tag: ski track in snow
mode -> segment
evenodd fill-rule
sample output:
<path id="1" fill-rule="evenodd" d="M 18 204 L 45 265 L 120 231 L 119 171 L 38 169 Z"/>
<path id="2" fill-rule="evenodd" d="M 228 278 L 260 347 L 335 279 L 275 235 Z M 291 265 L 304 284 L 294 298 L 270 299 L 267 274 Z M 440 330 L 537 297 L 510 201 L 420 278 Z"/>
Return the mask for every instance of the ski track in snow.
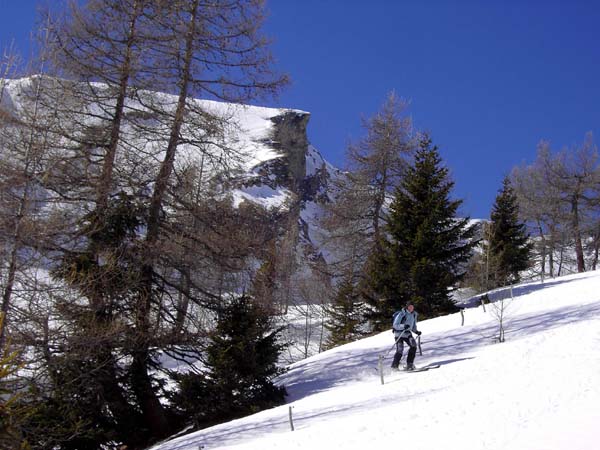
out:
<path id="1" fill-rule="evenodd" d="M 513 288 L 514 300 L 506 303 L 506 343 L 493 343 L 499 325 L 493 317 L 493 305 L 466 309 L 464 327 L 459 313 L 421 322 L 423 356 L 417 355 L 416 365 L 441 364 L 440 369 L 414 374 L 390 372 L 391 350 L 384 362 L 385 385 L 381 385 L 377 367 L 378 355 L 385 353 L 394 342 L 390 331 L 325 352 L 294 364 L 280 380 L 289 390 L 288 404 L 244 418 L 186 435 L 153 448 L 163 450 L 234 449 L 240 450 L 330 448 L 356 449 L 405 447 L 414 450 L 426 450 L 438 448 L 469 450 L 590 450 L 600 448 L 600 431 L 596 424 L 600 418 L 600 394 L 597 386 L 600 378 L 600 272 L 596 271 Z M 292 406 L 295 431 L 290 432 L 288 406 Z"/>

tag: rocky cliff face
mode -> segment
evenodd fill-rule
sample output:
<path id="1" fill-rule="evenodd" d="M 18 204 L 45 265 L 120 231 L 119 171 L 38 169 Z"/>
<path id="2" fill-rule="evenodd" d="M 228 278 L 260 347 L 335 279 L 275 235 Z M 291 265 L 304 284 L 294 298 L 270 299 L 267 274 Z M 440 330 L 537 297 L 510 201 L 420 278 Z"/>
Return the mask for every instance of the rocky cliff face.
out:
<path id="1" fill-rule="evenodd" d="M 287 174 L 288 185 L 295 198 L 296 207 L 292 208 L 297 217 L 297 222 L 299 226 L 298 242 L 302 258 L 322 258 L 320 244 L 322 234 L 319 225 L 319 220 L 322 214 L 323 205 L 331 200 L 330 186 L 333 178 L 341 176 L 341 172 L 326 161 L 314 146 L 310 145 L 307 134 L 307 126 L 309 118 L 308 113 L 289 112 L 271 119 L 275 125 L 274 137 L 277 148 L 282 153 L 281 162 L 281 167 Z"/>
<path id="2" fill-rule="evenodd" d="M 330 200 L 330 188 L 332 179 L 340 176 L 341 172 L 326 161 L 314 146 L 310 144 L 307 133 L 307 128 L 310 117 L 309 113 L 296 110 L 274 110 L 279 113 L 269 118 L 272 125 L 267 138 L 262 139 L 263 144 L 271 148 L 277 153 L 276 157 L 260 163 L 253 168 L 255 176 L 246 180 L 238 192 L 255 194 L 250 196 L 244 196 L 245 200 L 264 203 L 264 190 L 265 186 L 274 192 L 286 192 L 281 201 L 287 204 L 290 214 L 294 215 L 299 230 L 297 246 L 300 260 L 307 257 L 307 253 L 314 257 L 320 253 L 320 238 L 319 221 L 323 205 Z"/>
<path id="3" fill-rule="evenodd" d="M 249 185 L 265 184 L 273 188 L 282 187 L 296 194 L 300 192 L 302 181 L 305 177 L 306 171 L 306 155 L 308 147 L 307 126 L 310 116 L 307 112 L 291 110 L 284 111 L 269 118 L 272 125 L 268 139 L 263 139 L 262 143 L 275 151 L 278 156 L 267 161 L 258 164 L 254 169 L 259 176 L 249 180 Z"/>
<path id="4" fill-rule="evenodd" d="M 284 155 L 285 166 L 291 186 L 295 192 L 299 192 L 302 181 L 306 175 L 306 157 L 308 149 L 307 127 L 310 115 L 307 113 L 296 111 L 288 111 L 281 115 L 276 116 L 271 119 L 275 126 L 274 133 L 274 148 L 279 151 Z"/>
<path id="5" fill-rule="evenodd" d="M 236 167 L 234 181 L 223 186 L 233 196 L 235 205 L 247 200 L 268 207 L 278 207 L 288 211 L 288 223 L 297 224 L 296 241 L 296 259 L 300 262 L 307 257 L 316 258 L 320 253 L 318 220 L 322 212 L 322 205 L 329 201 L 329 188 L 332 177 L 340 176 L 339 171 L 325 161 L 318 151 L 309 142 L 307 131 L 310 114 L 303 111 L 228 104 L 212 101 L 196 100 L 197 106 L 214 115 L 220 115 L 235 125 L 226 131 L 224 146 L 240 153 L 241 160 L 224 165 Z M 27 96 L 37 79 L 26 78 L 18 80 L 3 80 L 1 96 L 3 109 L 19 117 L 29 106 Z M 122 156 L 118 164 L 132 166 L 129 170 L 141 179 L 153 179 L 153 174 L 162 158 L 160 151 L 162 147 L 161 136 L 154 139 L 154 146 L 158 151 L 147 152 L 152 156 L 143 160 L 140 152 L 134 153 L 125 146 L 117 151 Z M 175 164 L 180 172 L 192 165 L 206 167 L 204 156 L 200 155 L 197 148 L 183 144 L 176 155 Z M 146 92 L 146 95 L 169 101 L 166 95 Z M 139 105 L 132 101 L 131 113 L 139 114 Z M 221 148 L 215 146 L 216 160 L 222 157 Z M 205 178 L 214 175 L 204 173 Z"/>

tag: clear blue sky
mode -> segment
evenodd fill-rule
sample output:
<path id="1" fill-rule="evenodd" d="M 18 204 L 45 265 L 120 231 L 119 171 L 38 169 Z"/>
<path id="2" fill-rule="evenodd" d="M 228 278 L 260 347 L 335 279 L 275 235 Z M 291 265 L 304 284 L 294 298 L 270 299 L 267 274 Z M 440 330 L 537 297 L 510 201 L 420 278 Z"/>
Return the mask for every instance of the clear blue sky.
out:
<path id="1" fill-rule="evenodd" d="M 302 109 L 312 113 L 308 139 L 334 164 L 343 166 L 346 144 L 363 136 L 359 120 L 376 112 L 391 89 L 411 102 L 410 112 L 417 128 L 429 131 L 456 183 L 455 196 L 464 200 L 463 213 L 475 217 L 487 217 L 503 176 L 516 164 L 534 161 L 537 143 L 542 139 L 550 140 L 555 149 L 580 143 L 587 131 L 592 131 L 600 143 L 600 2 L 593 0 L 413 1 L 391 0 L 270 0 L 268 4 L 270 15 L 265 30 L 274 40 L 273 50 L 280 68 L 291 76 L 293 82 L 274 105 Z M 5 46 L 13 36 L 22 48 L 34 21 L 36 1 L 32 0 L 0 0 L 0 45 Z"/>

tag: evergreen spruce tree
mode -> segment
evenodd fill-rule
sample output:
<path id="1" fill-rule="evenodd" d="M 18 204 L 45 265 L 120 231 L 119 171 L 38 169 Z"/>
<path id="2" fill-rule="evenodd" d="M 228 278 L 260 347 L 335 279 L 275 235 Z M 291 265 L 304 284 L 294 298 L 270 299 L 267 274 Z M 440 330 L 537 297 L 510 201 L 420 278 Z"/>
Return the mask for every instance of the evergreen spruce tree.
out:
<path id="1" fill-rule="evenodd" d="M 489 277 L 492 288 L 518 282 L 520 278 L 519 273 L 529 267 L 529 260 L 533 244 L 529 240 L 525 224 L 519 221 L 519 207 L 516 194 L 508 177 L 504 177 L 502 188 L 496 198 L 492 209 L 489 245 L 490 270 Z"/>
<path id="2" fill-rule="evenodd" d="M 372 305 L 371 318 L 376 328 L 389 328 L 393 311 L 399 309 L 408 301 L 413 301 L 421 317 L 430 317 L 458 310 L 451 299 L 451 293 L 465 273 L 467 263 L 476 244 L 473 239 L 475 227 L 468 225 L 469 218 L 457 218 L 457 211 L 463 200 L 451 200 L 450 196 L 454 183 L 449 177 L 448 169 L 443 167 L 437 148 L 433 146 L 429 137 L 425 134 L 420 140 L 413 167 L 409 168 L 405 177 L 395 193 L 395 197 L 391 205 L 385 250 L 376 255 L 371 265 L 371 280 L 382 301 Z"/>
<path id="3" fill-rule="evenodd" d="M 365 322 L 364 317 L 364 303 L 361 298 L 360 292 L 349 276 L 339 284 L 333 303 L 327 309 L 328 319 L 324 326 L 330 333 L 325 345 L 326 349 L 332 348 L 347 343 L 354 341 L 365 335 L 363 327 Z"/>
<path id="4" fill-rule="evenodd" d="M 206 353 L 206 361 L 207 371 L 199 375 L 191 373 L 178 377 L 180 389 L 173 397 L 173 401 L 183 419 L 193 419 L 197 428 L 222 422 L 253 413 L 284 403 L 286 392 L 285 387 L 275 385 L 272 380 L 284 370 L 277 365 L 279 356 L 285 345 L 278 343 L 278 334 L 282 331 L 281 327 L 275 328 L 271 317 L 263 306 L 259 305 L 246 295 L 235 299 L 220 312 L 216 328 L 212 334 Z"/>

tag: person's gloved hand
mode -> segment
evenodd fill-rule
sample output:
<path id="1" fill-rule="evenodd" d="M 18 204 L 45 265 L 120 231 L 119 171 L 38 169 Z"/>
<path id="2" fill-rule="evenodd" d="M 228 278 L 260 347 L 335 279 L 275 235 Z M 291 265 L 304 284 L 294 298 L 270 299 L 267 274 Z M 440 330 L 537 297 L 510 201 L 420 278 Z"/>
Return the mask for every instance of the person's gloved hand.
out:
<path id="1" fill-rule="evenodd" d="M 408 330 L 410 327 L 408 324 L 404 324 L 404 330 Z"/>
<path id="2" fill-rule="evenodd" d="M 419 336 L 423 333 L 420 331 L 415 331 L 415 333 Z"/>

